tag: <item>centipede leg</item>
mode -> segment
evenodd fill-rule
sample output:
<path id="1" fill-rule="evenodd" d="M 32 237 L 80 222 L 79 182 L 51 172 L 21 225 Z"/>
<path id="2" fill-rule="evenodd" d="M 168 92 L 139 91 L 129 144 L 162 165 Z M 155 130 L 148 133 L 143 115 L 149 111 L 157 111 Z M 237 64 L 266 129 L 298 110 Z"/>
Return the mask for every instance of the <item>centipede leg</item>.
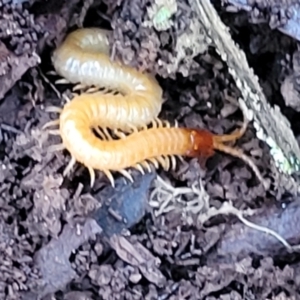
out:
<path id="1" fill-rule="evenodd" d="M 86 85 L 82 84 L 78 83 L 80 84 L 75 85 L 72 89 L 73 92 L 80 91 L 84 90 L 86 87 Z"/>
<path id="2" fill-rule="evenodd" d="M 177 157 L 183 164 L 184 161 L 182 157 L 182 156 L 179 155 L 175 155 L 175 157 Z"/>
<path id="3" fill-rule="evenodd" d="M 48 130 L 47 132 L 51 135 L 60 135 L 60 130 L 58 129 L 56 130 Z"/>
<path id="4" fill-rule="evenodd" d="M 46 72 L 46 75 L 57 76 L 58 75 L 56 71 L 53 70 L 51 71 Z"/>
<path id="5" fill-rule="evenodd" d="M 64 93 L 62 95 L 63 99 L 64 98 L 67 103 L 68 103 L 72 100 Z"/>
<path id="6" fill-rule="evenodd" d="M 156 120 L 158 128 L 162 128 L 163 126 L 163 122 L 158 118 L 156 118 Z"/>
<path id="7" fill-rule="evenodd" d="M 102 170 L 102 172 L 106 175 L 110 182 L 113 188 L 114 186 L 115 188 L 115 185 L 113 177 L 111 172 L 107 170 Z"/>
<path id="8" fill-rule="evenodd" d="M 45 111 L 51 113 L 51 112 L 55 113 L 59 113 L 60 114 L 63 110 L 64 109 L 54 106 L 49 106 L 45 108 Z"/>
<path id="9" fill-rule="evenodd" d="M 116 129 L 112 132 L 119 138 L 122 139 L 126 138 L 126 134 L 125 134 L 122 132 Z"/>
<path id="10" fill-rule="evenodd" d="M 167 168 L 168 164 L 165 159 L 161 156 L 155 158 L 157 159 L 157 160 L 161 165 L 164 169 L 165 170 L 167 171 L 168 169 Z"/>
<path id="11" fill-rule="evenodd" d="M 108 140 L 112 140 L 113 139 L 109 132 L 108 132 L 107 128 L 102 128 L 103 131 L 107 139 Z"/>
<path id="12" fill-rule="evenodd" d="M 81 94 L 77 93 L 72 92 L 71 94 L 73 98 L 74 98 L 80 95 Z M 66 101 L 69 102 L 71 101 Z"/>
<path id="13" fill-rule="evenodd" d="M 61 151 L 65 149 L 65 146 L 62 144 L 58 144 L 56 145 L 52 145 L 48 147 L 47 151 L 50 152 L 56 152 Z"/>
<path id="14" fill-rule="evenodd" d="M 167 156 L 163 157 L 163 158 L 165 162 L 165 169 L 167 172 L 170 168 L 170 161 L 168 156 Z"/>
<path id="15" fill-rule="evenodd" d="M 164 158 L 166 167 L 165 170 L 168 171 L 170 170 L 171 165 L 169 156 L 165 156 Z"/>
<path id="16" fill-rule="evenodd" d="M 55 81 L 55 84 L 70 84 L 70 81 L 69 81 L 64 78 L 60 79 L 59 79 Z"/>
<path id="17" fill-rule="evenodd" d="M 171 165 L 173 166 L 171 168 L 174 172 L 176 168 L 176 159 L 174 155 L 171 155 L 170 157 L 171 161 Z"/>
<path id="18" fill-rule="evenodd" d="M 76 162 L 76 159 L 73 157 L 71 157 L 71 159 L 68 164 L 63 173 L 63 176 L 66 176 L 71 170 L 74 166 Z"/>
<path id="19" fill-rule="evenodd" d="M 159 164 L 156 158 L 149 158 L 148 161 L 150 161 L 155 167 L 157 170 L 159 168 Z"/>
<path id="20" fill-rule="evenodd" d="M 168 121 L 164 121 L 164 124 L 166 128 L 170 128 L 171 126 L 170 122 Z"/>
<path id="21" fill-rule="evenodd" d="M 148 127 L 147 124 L 145 124 L 141 126 L 140 129 L 141 130 L 147 130 Z"/>
<path id="22" fill-rule="evenodd" d="M 128 179 L 133 183 L 134 181 L 132 177 L 128 171 L 124 170 L 118 170 L 118 172 L 122 174 L 122 175 Z"/>
<path id="23" fill-rule="evenodd" d="M 129 124 L 127 124 L 127 125 L 131 131 L 130 133 L 138 133 L 138 128 L 137 130 L 136 126 Z"/>
<path id="24" fill-rule="evenodd" d="M 107 140 L 107 139 L 105 135 L 101 130 L 99 127 L 94 127 L 94 129 L 99 136 L 102 140 Z"/>
<path id="25" fill-rule="evenodd" d="M 137 164 L 132 167 L 138 170 L 139 171 L 140 171 L 141 174 L 145 175 L 145 172 L 143 168 L 140 164 Z"/>
<path id="26" fill-rule="evenodd" d="M 154 118 L 151 122 L 152 129 L 153 128 L 157 128 L 156 118 L 155 120 Z"/>
<path id="27" fill-rule="evenodd" d="M 146 161 L 144 161 L 140 163 L 144 168 L 148 170 L 149 173 L 151 173 L 151 171 L 152 171 L 150 166 L 148 162 Z"/>
<path id="28" fill-rule="evenodd" d="M 162 127 L 162 124 L 160 119 L 158 118 L 154 118 L 151 122 L 153 128 L 157 128 Z"/>
<path id="29" fill-rule="evenodd" d="M 92 188 L 94 186 L 95 180 L 95 172 L 93 168 L 89 167 L 87 167 L 90 175 L 90 187 Z"/>
<path id="30" fill-rule="evenodd" d="M 59 119 L 55 120 L 50 121 L 43 125 L 42 129 L 44 130 L 50 127 L 59 125 L 59 121 L 60 123 Z"/>
<path id="31" fill-rule="evenodd" d="M 98 86 L 94 86 L 89 88 L 86 90 L 86 93 L 91 93 L 100 92 L 98 91 L 102 88 Z M 104 91 L 100 91 L 101 93 L 105 93 L 105 89 Z"/>

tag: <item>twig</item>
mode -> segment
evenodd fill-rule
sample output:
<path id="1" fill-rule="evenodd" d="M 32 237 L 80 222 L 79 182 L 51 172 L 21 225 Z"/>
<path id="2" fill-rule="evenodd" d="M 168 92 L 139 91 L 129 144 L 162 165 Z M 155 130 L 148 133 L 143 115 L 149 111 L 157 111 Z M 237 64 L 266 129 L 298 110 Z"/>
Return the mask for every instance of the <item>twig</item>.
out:
<path id="1" fill-rule="evenodd" d="M 260 85 L 257 77 L 249 66 L 245 54 L 235 43 L 231 37 L 229 30 L 222 21 L 209 0 L 191 0 L 190 4 L 198 13 L 198 17 L 207 35 L 215 46 L 223 61 L 227 63 L 229 71 L 241 93 L 244 98 L 240 100 L 240 104 L 244 104 L 243 108 L 249 121 L 253 121 L 257 133 L 257 137 L 268 144 L 275 164 L 279 171 L 288 176 L 287 180 L 292 182 L 295 189 L 294 194 L 299 191 L 299 186 L 290 175 L 300 171 L 300 148 L 290 127 L 290 123 L 281 113 L 277 105 L 273 108 L 269 105 Z"/>

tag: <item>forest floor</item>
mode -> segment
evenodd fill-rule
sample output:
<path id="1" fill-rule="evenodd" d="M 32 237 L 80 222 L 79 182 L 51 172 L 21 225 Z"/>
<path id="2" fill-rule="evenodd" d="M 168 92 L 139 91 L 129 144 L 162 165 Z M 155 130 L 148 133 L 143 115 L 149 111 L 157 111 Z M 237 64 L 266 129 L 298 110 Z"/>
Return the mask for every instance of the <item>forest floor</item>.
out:
<path id="1" fill-rule="evenodd" d="M 300 269 L 299 256 L 289 253 L 277 237 L 281 237 L 293 244 L 299 243 L 300 208 L 296 199 L 285 190 L 272 189 L 266 190 L 249 167 L 242 160 L 218 152 L 202 165 L 195 159 L 183 159 L 174 171 L 157 170 L 145 175 L 133 171 L 134 184 L 115 174 L 116 187 L 112 188 L 104 175 L 97 172 L 95 187 L 90 188 L 88 170 L 78 163 L 68 176 L 63 177 L 62 173 L 70 158 L 68 151 L 48 152 L 50 146 L 59 143 L 60 139 L 41 129 L 43 125 L 58 116 L 44 111 L 47 106 L 64 106 L 62 94 L 71 92 L 72 85 L 55 85 L 57 77 L 47 74 L 52 70 L 51 53 L 69 32 L 80 26 L 107 28 L 113 31 L 111 42 L 114 57 L 140 70 L 154 72 L 163 90 L 164 102 L 160 117 L 173 123 L 177 119 L 179 126 L 203 128 L 217 134 L 228 133 L 240 127 L 243 119 L 237 100 L 240 94 L 226 66 L 213 47 L 206 48 L 201 43 L 202 37 L 194 27 L 199 23 L 187 0 L 177 0 L 176 8 L 167 0 L 173 21 L 163 30 L 149 21 L 156 8 L 152 0 L 55 1 L 1 1 L 0 6 L 0 214 L 0 299 L 72 299 L 77 300 L 100 299 L 249 299 L 300 299 Z M 227 12 L 217 0 L 213 2 L 222 20 L 230 29 L 233 38 L 245 52 L 250 65 L 254 70 L 270 103 L 279 105 L 283 114 L 289 119 L 296 137 L 300 136 L 298 77 L 300 59 L 296 39 L 270 26 L 258 13 L 263 13 L 265 20 L 283 19 L 297 1 L 274 1 L 253 1 L 249 11 Z M 251 122 L 245 135 L 235 144 L 252 158 L 266 180 L 275 181 L 269 166 L 270 156 L 268 147 L 257 138 Z M 261 232 L 261 227 L 272 229 L 278 236 Z M 230 1 L 235 9 L 239 1 Z M 241 211 L 248 212 L 248 216 L 242 218 Z"/>

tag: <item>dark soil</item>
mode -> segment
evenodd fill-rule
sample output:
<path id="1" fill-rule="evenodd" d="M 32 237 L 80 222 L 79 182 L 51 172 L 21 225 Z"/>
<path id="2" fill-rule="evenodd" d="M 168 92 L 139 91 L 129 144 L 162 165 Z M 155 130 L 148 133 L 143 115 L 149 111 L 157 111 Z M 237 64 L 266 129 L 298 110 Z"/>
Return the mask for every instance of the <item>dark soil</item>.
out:
<path id="1" fill-rule="evenodd" d="M 134 171 L 134 184 L 115 174 L 116 188 L 112 188 L 103 174 L 98 172 L 95 187 L 90 188 L 88 171 L 78 163 L 70 176 L 63 178 L 62 173 L 69 159 L 69 153 L 48 151 L 50 146 L 57 143 L 60 139 L 41 129 L 44 124 L 56 116 L 45 112 L 45 106 L 63 106 L 62 93 L 70 91 L 70 86 L 55 85 L 55 77 L 46 74 L 52 70 L 51 53 L 69 31 L 81 26 L 95 26 L 112 30 L 111 56 L 141 70 L 155 73 L 164 91 L 164 104 L 160 117 L 173 123 L 176 119 L 180 126 L 204 128 L 219 134 L 230 132 L 241 125 L 242 116 L 236 101 L 240 94 L 224 63 L 213 48 L 206 46 L 199 30 L 199 22 L 187 0 L 177 0 L 177 7 L 166 30 L 143 25 L 144 20 L 151 21 L 147 10 L 155 10 L 154 0 L 96 0 L 80 1 L 0 0 L 0 262 L 0 299 L 207 299 L 300 299 L 300 257 L 287 246 L 300 244 L 300 212 L 299 199 L 290 195 L 288 190 L 279 190 L 273 187 L 266 191 L 248 166 L 239 159 L 218 153 L 204 163 L 194 159 L 185 159 L 178 164 L 176 171 L 166 172 L 160 169 L 144 176 Z M 225 8 L 218 0 L 213 2 L 223 21 L 230 28 L 233 38 L 246 53 L 249 63 L 259 77 L 265 93 L 271 104 L 277 104 L 290 121 L 296 137 L 300 136 L 299 59 L 297 17 L 300 1 L 246 1 L 225 1 Z M 245 136 L 236 143 L 255 161 L 265 179 L 275 180 L 270 169 L 268 148 L 256 138 L 255 131 L 250 123 Z M 245 218 L 258 227 L 250 227 L 243 223 L 238 211 L 248 212 Z M 262 226 L 273 231 L 268 234 L 261 231 Z"/>

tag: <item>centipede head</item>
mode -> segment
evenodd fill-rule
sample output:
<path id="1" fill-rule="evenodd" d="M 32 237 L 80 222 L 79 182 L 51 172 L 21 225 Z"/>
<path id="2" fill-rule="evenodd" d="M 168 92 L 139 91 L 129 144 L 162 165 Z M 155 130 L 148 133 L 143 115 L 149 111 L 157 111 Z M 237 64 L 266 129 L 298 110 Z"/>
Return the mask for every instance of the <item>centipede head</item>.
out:
<path id="1" fill-rule="evenodd" d="M 200 129 L 188 129 L 190 140 L 190 145 L 189 149 L 186 154 L 186 156 L 192 157 L 196 157 L 199 159 L 207 158 L 211 157 L 214 153 L 214 143 L 213 139 L 214 135 L 208 131 Z"/>

